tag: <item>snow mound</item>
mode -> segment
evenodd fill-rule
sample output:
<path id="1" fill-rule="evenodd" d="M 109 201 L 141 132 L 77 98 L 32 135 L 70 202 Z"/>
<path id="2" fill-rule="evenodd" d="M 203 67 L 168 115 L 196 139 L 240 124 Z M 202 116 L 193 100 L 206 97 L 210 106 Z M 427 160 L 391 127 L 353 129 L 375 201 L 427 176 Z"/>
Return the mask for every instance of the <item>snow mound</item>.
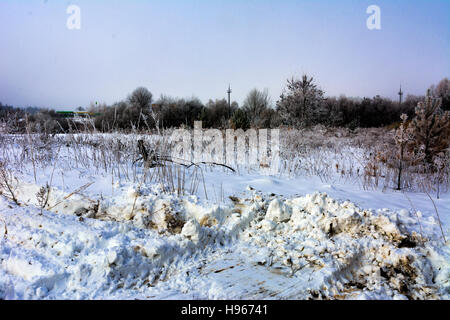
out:
<path id="1" fill-rule="evenodd" d="M 397 215 L 389 212 L 377 213 L 361 209 L 349 202 L 340 203 L 324 194 L 317 193 L 303 197 L 283 201 L 276 199 L 271 201 L 264 219 L 245 231 L 244 236 L 247 242 L 263 250 L 269 250 L 268 257 L 263 257 L 259 263 L 273 269 L 273 266 L 291 276 L 307 273 L 314 273 L 314 277 L 308 285 L 310 294 L 314 297 L 329 298 L 345 297 L 349 293 L 355 291 L 368 297 L 383 297 L 421 299 L 434 298 L 438 296 L 439 287 L 436 283 L 432 262 L 428 257 L 432 251 L 428 245 L 424 245 L 427 240 L 414 231 L 417 221 L 407 226 L 392 219 Z"/>
<path id="2" fill-rule="evenodd" d="M 0 220 L 7 224 L 7 233 L 0 239 L 0 299 L 98 299 L 119 297 L 124 298 L 223 298 L 244 299 L 261 298 L 316 299 L 425 299 L 448 298 L 450 287 L 449 278 L 448 247 L 442 247 L 435 237 L 437 224 L 429 219 L 420 221 L 410 211 L 365 210 L 348 201 L 340 202 L 321 192 L 287 199 L 250 190 L 244 198 L 230 197 L 231 202 L 224 206 L 212 205 L 192 197 L 177 197 L 160 194 L 156 188 L 127 188 L 113 198 L 105 199 L 95 207 L 86 208 L 87 201 L 77 194 L 65 200 L 62 192 L 52 191 L 49 206 L 52 211 L 40 210 L 31 200 L 27 202 L 24 196 L 35 191 L 35 187 L 28 185 L 22 188 L 21 199 L 26 205 L 19 207 L 0 198 Z"/>

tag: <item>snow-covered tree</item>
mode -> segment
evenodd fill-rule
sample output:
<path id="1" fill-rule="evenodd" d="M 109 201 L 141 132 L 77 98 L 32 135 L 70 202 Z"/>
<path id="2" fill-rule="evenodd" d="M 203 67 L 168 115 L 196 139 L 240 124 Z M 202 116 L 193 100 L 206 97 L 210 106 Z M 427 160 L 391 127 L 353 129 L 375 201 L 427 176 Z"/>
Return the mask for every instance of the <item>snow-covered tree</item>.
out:
<path id="1" fill-rule="evenodd" d="M 412 159 L 412 155 L 408 150 L 408 145 L 412 140 L 411 130 L 408 130 L 407 117 L 406 113 L 401 115 L 402 122 L 399 128 L 395 132 L 394 138 L 396 147 L 395 158 L 397 170 L 397 190 L 401 190 L 402 176 L 403 170 L 408 168 Z"/>
<path id="2" fill-rule="evenodd" d="M 435 97 L 440 98 L 442 102 L 441 106 L 443 110 L 450 110 L 450 81 L 448 78 L 444 78 L 439 82 L 437 86 L 431 86 L 430 90 L 432 95 Z"/>
<path id="3" fill-rule="evenodd" d="M 287 80 L 287 84 L 286 88 L 287 92 L 283 92 L 277 104 L 277 109 L 284 123 L 288 125 L 299 126 L 311 126 L 315 121 L 321 117 L 322 113 L 322 105 L 324 92 L 314 83 L 314 78 L 303 75 L 301 79 L 296 79 L 292 78 Z"/>
<path id="4" fill-rule="evenodd" d="M 416 154 L 420 149 L 423 153 L 422 160 L 427 164 L 431 165 L 438 154 L 445 151 L 449 147 L 450 141 L 450 116 L 449 112 L 443 112 L 440 107 L 441 105 L 441 99 L 437 99 L 432 97 L 429 90 L 424 102 L 419 103 L 415 111 L 416 115 L 411 124 L 410 128 L 413 138 L 412 148 Z"/>

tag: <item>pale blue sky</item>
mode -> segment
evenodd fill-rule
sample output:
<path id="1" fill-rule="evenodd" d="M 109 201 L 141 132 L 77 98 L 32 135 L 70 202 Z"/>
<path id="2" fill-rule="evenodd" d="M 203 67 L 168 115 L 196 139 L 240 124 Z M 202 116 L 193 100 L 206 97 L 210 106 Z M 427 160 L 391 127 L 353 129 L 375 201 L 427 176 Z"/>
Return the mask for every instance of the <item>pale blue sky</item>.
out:
<path id="1" fill-rule="evenodd" d="M 94 101 L 112 103 L 124 98 L 137 86 L 146 86 L 157 98 L 161 93 L 177 97 L 196 96 L 206 103 L 209 98 L 225 98 L 228 82 L 233 86 L 232 99 L 241 103 L 251 88 L 268 88 L 273 100 L 277 100 L 288 77 L 306 72 L 314 76 L 327 95 L 372 96 L 377 95 L 395 97 L 401 82 L 406 93 L 423 94 L 429 86 L 450 74 L 450 0 L 375 0 L 309 1 L 182 0 L 147 1 L 119 0 L 108 1 L 94 0 L 67 1 L 47 0 L 0 0 L 0 102 L 19 106 L 31 105 L 64 109 L 85 106 Z M 366 9 L 371 3 L 381 7 L 381 30 L 370 31 L 366 27 Z M 68 30 L 66 9 L 71 3 L 81 7 L 81 30 Z"/>

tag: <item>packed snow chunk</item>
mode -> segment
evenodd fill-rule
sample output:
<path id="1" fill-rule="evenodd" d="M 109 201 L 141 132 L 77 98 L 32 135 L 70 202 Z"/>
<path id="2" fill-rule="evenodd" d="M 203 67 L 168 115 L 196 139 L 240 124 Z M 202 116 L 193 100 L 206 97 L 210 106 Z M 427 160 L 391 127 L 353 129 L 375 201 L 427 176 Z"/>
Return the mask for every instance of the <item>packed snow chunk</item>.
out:
<path id="1" fill-rule="evenodd" d="M 139 188 L 136 188 L 132 186 L 131 186 L 127 189 L 126 194 L 126 196 L 133 199 L 141 195 Z"/>
<path id="2" fill-rule="evenodd" d="M 172 234 L 179 234 L 181 231 L 185 223 L 185 219 L 183 213 L 178 210 L 175 210 L 176 206 L 169 201 L 165 199 L 158 199 L 152 209 L 153 212 L 149 226 L 157 230 L 161 233 Z"/>
<path id="3" fill-rule="evenodd" d="M 276 222 L 286 222 L 290 220 L 292 213 L 292 208 L 284 203 L 279 199 L 275 199 L 270 202 L 266 215 L 266 219 L 269 220 Z"/>
<path id="4" fill-rule="evenodd" d="M 406 235 L 403 235 L 399 228 L 397 224 L 391 221 L 387 216 L 383 215 L 373 216 L 373 214 L 370 218 L 370 222 L 373 227 L 377 230 L 377 232 L 389 240 L 396 242 L 400 242 L 406 238 Z"/>
<path id="5" fill-rule="evenodd" d="M 9 257 L 6 261 L 3 262 L 3 268 L 10 273 L 14 275 L 22 278 L 28 281 L 33 281 L 40 278 L 51 277 L 65 272 L 59 266 L 54 264 L 43 256 L 38 255 L 34 252 L 29 250 L 24 249 L 23 251 L 15 250 L 11 250 Z M 31 257 L 34 257 L 33 261 L 31 261 Z"/>
<path id="6" fill-rule="evenodd" d="M 188 239 L 194 241 L 192 242 L 197 242 L 200 240 L 201 232 L 201 227 L 199 223 L 195 220 L 194 219 L 190 219 L 187 223 L 185 223 L 182 229 L 181 234 Z"/>
<path id="7" fill-rule="evenodd" d="M 261 223 L 261 227 L 263 231 L 271 231 L 275 229 L 277 225 L 276 223 L 270 220 L 263 220 Z"/>
<path id="8" fill-rule="evenodd" d="M 218 205 L 214 205 L 209 207 L 204 207 L 206 206 L 187 200 L 181 202 L 186 215 L 186 219 L 193 218 L 203 226 L 208 227 L 212 227 L 217 225 L 221 223 L 227 218 L 231 215 Z"/>

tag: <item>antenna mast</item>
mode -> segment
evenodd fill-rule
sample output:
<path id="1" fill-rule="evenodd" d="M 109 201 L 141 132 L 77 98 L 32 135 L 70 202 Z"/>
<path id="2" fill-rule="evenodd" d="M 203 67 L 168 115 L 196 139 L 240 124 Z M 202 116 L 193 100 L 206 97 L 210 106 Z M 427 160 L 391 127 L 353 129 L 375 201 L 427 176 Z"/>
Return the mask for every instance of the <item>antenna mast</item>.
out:
<path id="1" fill-rule="evenodd" d="M 402 91 L 401 84 L 400 86 L 400 91 L 398 92 L 399 98 L 399 105 L 401 105 L 402 101 L 403 92 Z"/>
<path id="2" fill-rule="evenodd" d="M 231 117 L 231 103 L 230 96 L 232 91 L 230 85 L 230 83 L 227 91 L 228 97 L 228 115 L 230 119 Z"/>

